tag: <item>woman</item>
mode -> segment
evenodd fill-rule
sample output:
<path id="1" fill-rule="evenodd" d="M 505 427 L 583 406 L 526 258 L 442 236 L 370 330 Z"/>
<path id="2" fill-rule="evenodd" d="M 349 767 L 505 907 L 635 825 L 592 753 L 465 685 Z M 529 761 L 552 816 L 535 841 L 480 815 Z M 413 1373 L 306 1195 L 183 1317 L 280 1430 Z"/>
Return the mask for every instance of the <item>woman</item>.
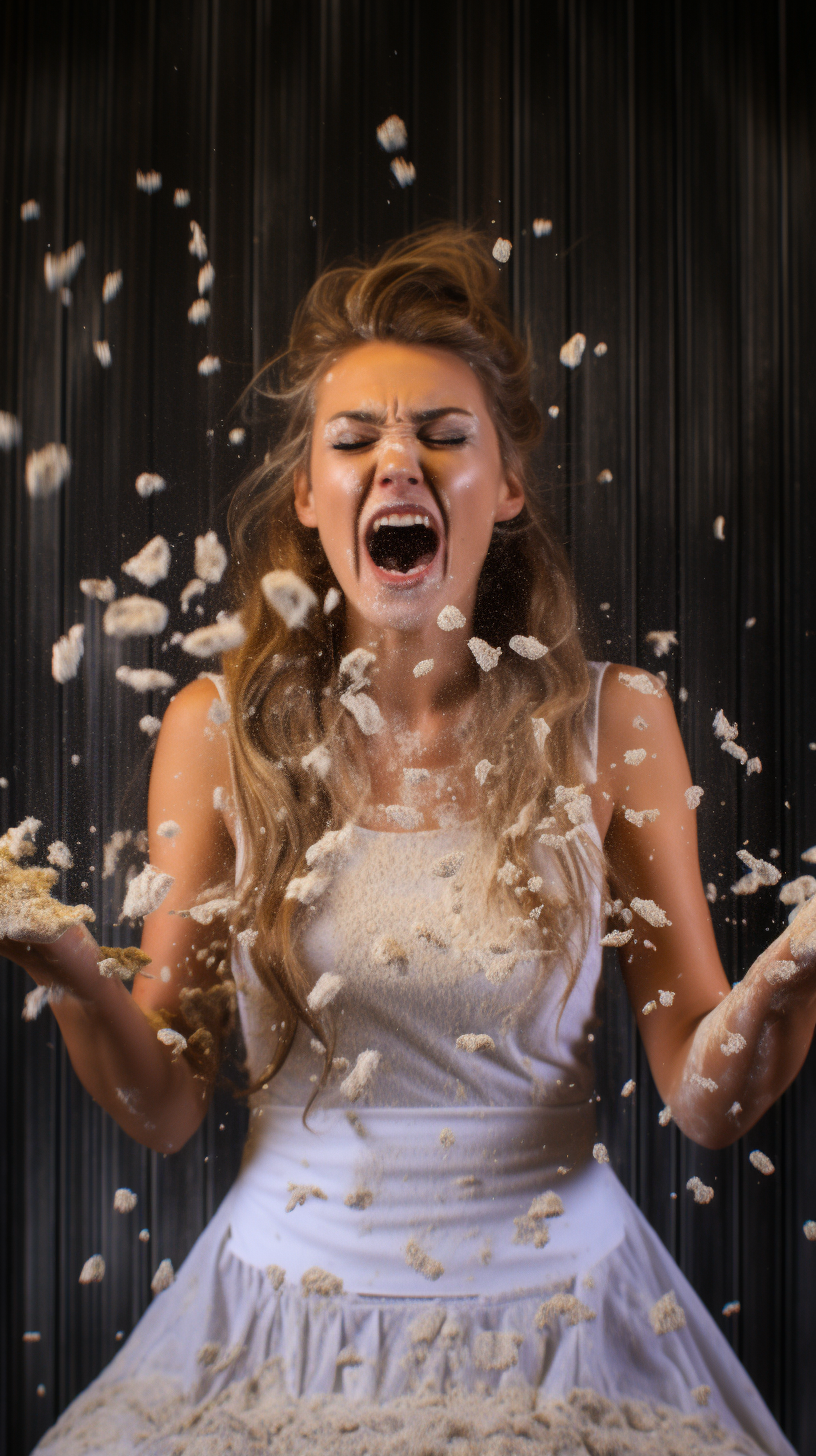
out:
<path id="1" fill-rule="evenodd" d="M 224 677 L 203 676 L 179 693 L 167 709 L 156 749 L 149 798 L 150 863 L 174 880 L 161 906 L 146 917 L 142 945 L 152 964 L 128 995 L 118 978 L 99 976 L 97 947 L 83 926 L 48 947 L 5 947 L 38 981 L 70 992 L 53 1006 L 76 1070 L 87 1089 L 136 1140 L 165 1153 L 180 1148 L 203 1120 L 232 995 L 224 956 L 229 936 L 253 1111 L 242 1174 L 167 1292 L 161 1293 L 115 1360 L 40 1444 L 55 1452 L 225 1450 L 263 1449 L 289 1396 L 342 1392 L 357 1401 L 402 1399 L 429 1383 L 486 1432 L 484 1392 L 504 1391 L 518 1422 L 518 1403 L 592 1389 L 548 1418 L 626 1427 L 632 1442 L 694 1431 L 713 1412 L 730 1436 L 704 1449 L 792 1451 L 704 1307 L 612 1173 L 595 1131 L 591 1041 L 605 917 L 666 1113 L 705 1147 L 724 1147 L 748 1130 L 792 1081 L 807 1054 L 816 1019 L 816 960 L 809 909 L 732 990 L 720 963 L 698 865 L 691 777 L 670 702 L 659 678 L 584 660 L 568 567 L 537 504 L 528 461 L 539 430 L 526 353 L 505 322 L 494 263 L 479 236 L 447 226 L 394 244 L 376 265 L 340 267 L 321 276 L 297 313 L 277 398 L 286 410 L 282 440 L 235 496 L 231 517 L 233 588 L 244 639 L 224 656 Z M 366 1427 L 311 1414 L 311 1449 L 377 1450 Z"/>

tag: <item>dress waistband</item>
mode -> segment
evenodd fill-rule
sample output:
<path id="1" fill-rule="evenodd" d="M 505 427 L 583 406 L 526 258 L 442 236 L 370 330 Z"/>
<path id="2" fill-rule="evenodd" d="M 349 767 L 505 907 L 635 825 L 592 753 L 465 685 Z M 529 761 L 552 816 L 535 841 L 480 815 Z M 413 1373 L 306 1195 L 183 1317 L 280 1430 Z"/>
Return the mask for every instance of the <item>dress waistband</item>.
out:
<path id="1" fill-rule="evenodd" d="M 304 1129 L 301 1109 L 262 1104 L 254 1107 L 242 1168 L 234 1190 L 230 1250 L 238 1257 L 256 1266 L 279 1265 L 292 1283 L 315 1264 L 342 1279 L 346 1291 L 394 1296 L 479 1295 L 541 1287 L 572 1278 L 618 1241 L 621 1231 L 599 1219 L 594 1193 L 592 1217 L 586 1203 L 600 1176 L 615 1176 L 591 1161 L 595 1124 L 592 1104 L 557 1107 L 509 1108 L 387 1108 L 313 1111 Z M 526 1217 L 533 1199 L 547 1190 L 559 1193 L 565 1214 L 533 1223 Z"/>

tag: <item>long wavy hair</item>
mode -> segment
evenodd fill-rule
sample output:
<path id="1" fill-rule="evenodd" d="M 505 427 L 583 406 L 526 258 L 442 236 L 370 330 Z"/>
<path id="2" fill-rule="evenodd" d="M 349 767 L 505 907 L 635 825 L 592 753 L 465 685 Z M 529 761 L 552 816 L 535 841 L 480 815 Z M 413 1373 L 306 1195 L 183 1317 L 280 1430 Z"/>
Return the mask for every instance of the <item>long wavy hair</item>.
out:
<path id="1" fill-rule="evenodd" d="M 277 1000 L 281 1030 L 273 1059 L 254 1086 L 266 1083 L 283 1065 L 299 1022 L 305 1022 L 326 1049 L 323 1074 L 305 1110 L 320 1092 L 331 1070 L 336 1028 L 328 1011 L 319 1016 L 306 1004 L 311 982 L 297 946 L 307 907 L 285 893 L 292 880 L 306 873 L 306 852 L 329 830 L 338 830 L 360 812 L 370 788 L 360 727 L 340 701 L 344 603 L 329 614 L 315 608 L 303 627 L 291 631 L 264 598 L 260 579 L 272 569 L 291 569 L 323 600 L 336 581 L 316 531 L 302 527 L 294 510 L 294 479 L 299 469 L 308 471 L 316 389 L 324 373 L 341 353 L 371 339 L 447 348 L 473 368 L 480 381 L 498 434 L 503 462 L 525 485 L 525 509 L 511 521 L 496 524 L 478 584 L 473 633 L 504 649 L 496 669 L 480 674 L 473 726 L 462 750 L 494 766 L 480 792 L 479 823 L 492 863 L 487 895 L 524 920 L 540 951 L 544 975 L 558 959 L 568 966 L 568 994 L 585 953 L 590 923 L 590 885 L 602 872 L 602 856 L 575 823 L 574 798 L 562 791 L 580 784 L 589 673 L 578 635 L 576 598 L 568 561 L 540 504 L 531 472 L 531 453 L 541 433 L 540 416 L 530 397 L 530 351 L 510 327 L 488 240 L 471 230 L 445 224 L 415 233 L 389 246 L 375 262 L 351 261 L 322 272 L 296 311 L 287 348 L 259 376 L 254 385 L 279 413 L 278 438 L 261 465 L 238 486 L 229 511 L 232 598 L 247 631 L 243 644 L 223 658 L 232 715 L 228 724 L 236 801 L 246 852 L 232 932 L 255 931 L 250 957 L 259 978 Z M 542 828 L 551 834 L 555 874 L 542 885 L 532 861 L 531 849 Z M 539 638 L 549 649 L 539 660 L 523 660 L 506 647 L 515 634 Z M 531 715 L 541 710 L 550 730 L 542 745 Z M 303 760 L 322 744 L 322 774 Z"/>

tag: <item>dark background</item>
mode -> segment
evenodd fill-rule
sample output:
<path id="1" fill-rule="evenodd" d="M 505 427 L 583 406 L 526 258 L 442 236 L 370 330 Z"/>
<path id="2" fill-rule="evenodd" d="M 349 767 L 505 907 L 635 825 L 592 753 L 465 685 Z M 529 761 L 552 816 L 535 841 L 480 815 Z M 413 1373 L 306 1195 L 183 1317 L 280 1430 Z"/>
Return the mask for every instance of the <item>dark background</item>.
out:
<path id="1" fill-rule="evenodd" d="M 762 855 L 775 845 L 788 878 L 816 836 L 814 591 L 816 425 L 811 394 L 816 333 L 812 0 L 270 0 L 176 0 L 60 5 L 16 2 L 1 18 L 0 406 L 20 417 L 24 442 L 0 460 L 0 593 L 2 826 L 33 813 L 45 821 L 41 839 L 70 838 L 78 862 L 63 891 L 93 902 L 109 940 L 124 884 L 100 879 L 100 845 L 116 827 L 140 825 L 149 751 L 137 718 L 163 707 L 114 682 L 117 662 L 155 663 L 188 677 L 179 651 L 100 638 L 99 607 L 79 595 L 79 576 L 109 574 L 158 530 L 175 545 L 168 601 L 193 573 L 193 535 L 223 522 L 223 502 L 249 460 L 266 449 L 259 424 L 238 451 L 226 441 L 251 374 L 283 342 L 293 307 L 323 263 L 442 217 L 478 222 L 515 245 L 504 277 L 515 318 L 532 331 L 539 402 L 561 406 L 542 447 L 541 478 L 573 556 L 593 653 L 667 669 L 695 779 L 707 792 L 699 814 L 703 870 L 724 892 L 713 913 L 726 968 L 735 980 L 783 920 L 772 890 L 739 902 L 728 894 L 743 842 Z M 244 1121 L 224 1099 L 183 1152 L 165 1160 L 132 1145 L 80 1089 L 48 1011 L 33 1025 L 20 1022 L 26 975 L 8 966 L 1 977 L 0 1446 L 19 1456 L 109 1358 L 144 1308 L 159 1259 L 181 1260 L 235 1175 Z M 659 1105 L 611 962 L 598 1042 L 602 1130 L 618 1172 L 688 1274 L 799 1450 L 816 1450 L 816 1247 L 803 1239 L 802 1221 L 816 1215 L 816 1105 L 813 1056 L 790 1091 L 743 1143 L 714 1155 L 657 1126 Z M 57 497 L 30 502 L 22 485 L 25 453 L 57 439 L 71 448 L 73 475 Z M 375 126 L 394 111 L 406 121 L 417 183 L 401 192 L 375 139 Z M 216 272 L 209 325 L 187 323 L 199 263 L 187 251 L 191 216 L 203 226 Z M 88 643 L 79 678 L 61 689 L 50 678 L 51 641 L 82 619 Z M 43 284 L 43 257 L 82 239 L 87 250 L 67 308 Z M 748 780 L 710 731 L 715 709 L 723 707 L 765 772 Z M 558 364 L 559 345 L 578 328 L 589 338 L 586 358 L 574 375 Z M 647 630 L 675 627 L 681 647 L 659 664 L 644 643 Z M 102 1285 L 78 1286 L 80 1265 L 94 1251 L 108 1260 Z M 133 480 L 144 469 L 167 478 L 166 493 L 140 501 Z M 698 1208 L 684 1188 L 692 1172 L 716 1188 L 713 1204 Z M 139 1193 L 137 1213 L 114 1217 L 111 1196 L 123 1184 Z M 163 188 L 151 197 L 135 189 L 136 169 L 161 171 Z M 102 277 L 121 266 L 123 292 L 103 308 Z M 765 1179 L 747 1163 L 754 1146 L 770 1154 L 778 1171 Z M 203 380 L 195 366 L 206 351 L 221 356 L 221 373 Z M 103 371 L 91 350 L 94 339 L 109 340 L 114 364 Z M 39 221 L 19 221 L 26 198 L 40 201 Z M 534 217 L 552 218 L 552 236 L 533 238 Z M 174 209 L 174 187 L 190 188 L 191 207 Z M 627 1076 L 639 1083 L 631 1101 L 618 1097 Z M 721 1305 L 737 1299 L 743 1312 L 725 1320 Z M 724 514 L 725 541 L 715 541 L 711 523 Z M 169 629 L 196 624 L 175 608 Z"/>

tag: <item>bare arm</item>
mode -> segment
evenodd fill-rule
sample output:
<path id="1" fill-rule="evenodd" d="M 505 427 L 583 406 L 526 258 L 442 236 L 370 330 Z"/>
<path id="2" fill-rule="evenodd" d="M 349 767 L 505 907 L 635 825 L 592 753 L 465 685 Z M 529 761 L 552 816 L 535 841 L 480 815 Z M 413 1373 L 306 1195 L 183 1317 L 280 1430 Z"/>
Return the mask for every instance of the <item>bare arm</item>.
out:
<path id="1" fill-rule="evenodd" d="M 645 696 L 620 684 L 615 666 L 607 671 L 602 691 L 597 814 L 608 821 L 605 848 L 618 892 L 628 905 L 632 898 L 655 901 L 672 925 L 655 927 L 635 913 L 633 940 L 619 951 L 622 971 L 656 1085 L 680 1128 L 697 1143 L 713 1148 L 726 1146 L 752 1127 L 795 1078 L 807 1055 L 816 1025 L 816 954 L 798 947 L 808 910 L 762 954 L 732 990 L 722 967 L 699 869 L 695 812 L 687 807 L 684 795 L 692 780 L 669 695 Z M 659 817 L 639 827 L 624 816 L 626 810 L 659 810 Z M 798 969 L 786 980 L 773 973 L 778 962 L 795 962 Z M 627 766 L 623 755 L 630 749 L 646 749 L 643 763 Z M 674 993 L 671 1005 L 661 1005 L 659 992 Z M 632 726 L 637 715 L 648 724 L 640 731 Z"/>
<path id="2" fill-rule="evenodd" d="M 146 975 L 137 975 L 132 995 L 118 978 L 99 975 L 97 944 L 84 927 L 73 928 L 51 945 L 4 945 L 2 952 L 25 967 L 39 984 L 60 986 L 68 993 L 52 1005 L 76 1073 L 89 1092 L 135 1140 L 162 1153 L 179 1149 L 197 1129 L 207 1110 L 211 1087 L 196 1075 L 184 1057 L 174 1060 L 170 1049 L 159 1042 L 150 1014 L 160 1008 L 175 1011 L 183 986 L 207 986 L 214 981 L 214 969 L 206 965 L 216 930 L 170 913 L 189 906 L 206 885 L 230 876 L 234 850 L 222 814 L 213 808 L 213 789 L 229 785 L 229 764 L 223 731 L 213 729 L 206 716 L 217 691 L 211 682 L 201 679 L 179 693 L 166 711 L 155 754 L 149 796 L 150 863 L 174 876 L 174 885 L 161 907 L 145 920 L 142 947 L 152 959 Z M 180 828 L 172 839 L 157 835 L 158 826 L 172 819 Z"/>

